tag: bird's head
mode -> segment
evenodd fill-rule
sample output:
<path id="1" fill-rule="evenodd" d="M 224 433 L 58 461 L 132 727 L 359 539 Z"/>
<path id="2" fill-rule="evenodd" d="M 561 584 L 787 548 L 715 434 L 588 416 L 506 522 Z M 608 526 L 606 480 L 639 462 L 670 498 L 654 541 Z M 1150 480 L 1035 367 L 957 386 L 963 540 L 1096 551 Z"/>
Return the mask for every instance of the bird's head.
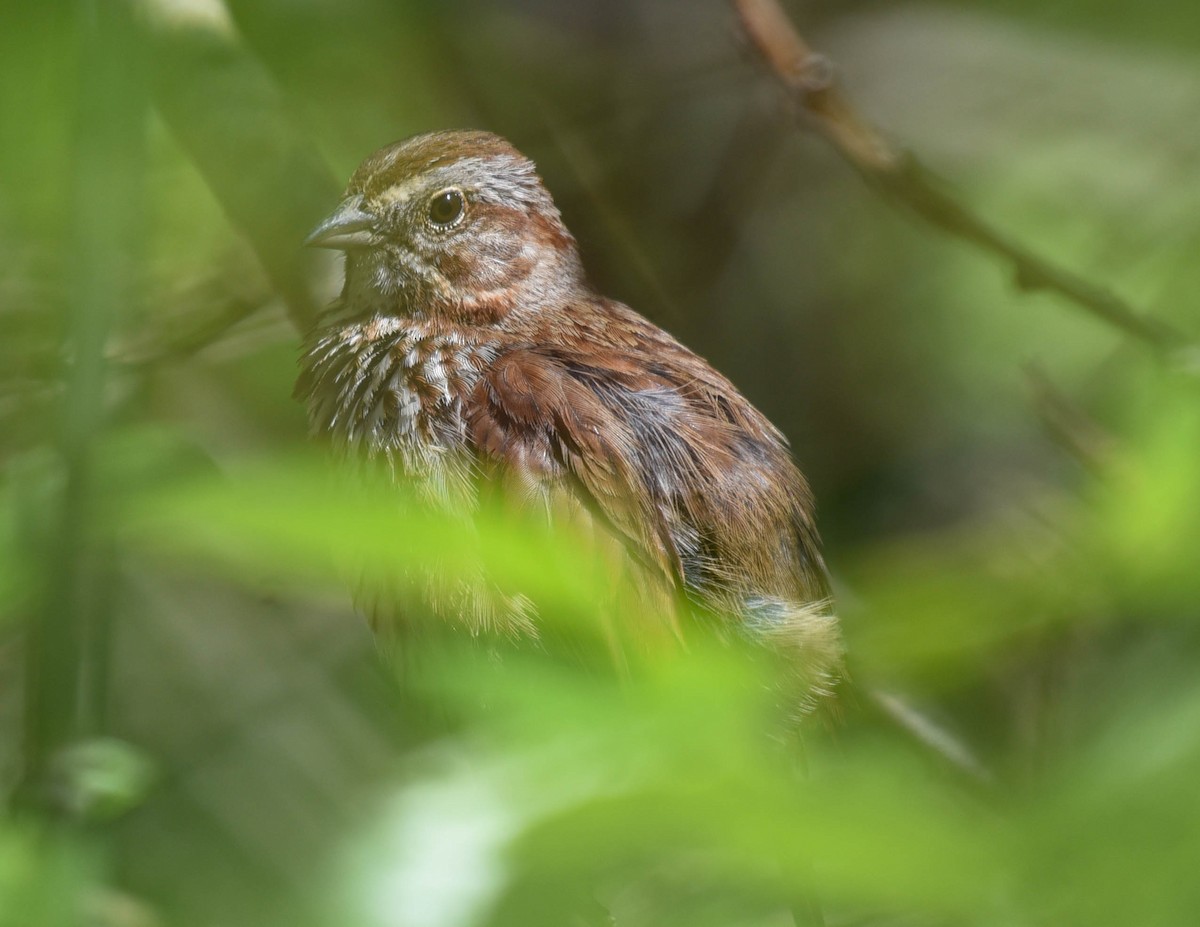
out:
<path id="1" fill-rule="evenodd" d="M 387 314 L 448 315 L 481 324 L 498 321 L 517 308 L 533 309 L 566 297 L 583 280 L 576 245 L 531 161 L 498 135 L 475 131 L 443 131 L 418 136 L 384 147 L 369 156 L 356 170 L 338 207 L 308 236 L 308 245 L 342 250 L 346 255 L 346 279 L 342 308 Z"/>

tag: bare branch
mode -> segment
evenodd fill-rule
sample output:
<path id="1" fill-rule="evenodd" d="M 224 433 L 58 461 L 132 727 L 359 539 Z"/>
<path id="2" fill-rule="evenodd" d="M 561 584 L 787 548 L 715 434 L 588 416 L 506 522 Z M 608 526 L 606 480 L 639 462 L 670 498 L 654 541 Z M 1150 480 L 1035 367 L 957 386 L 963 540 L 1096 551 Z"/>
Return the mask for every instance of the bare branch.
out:
<path id="1" fill-rule="evenodd" d="M 975 786 L 992 787 L 995 783 L 995 777 L 962 738 L 920 710 L 909 700 L 895 693 L 873 687 L 868 692 L 869 698 L 882 713 L 923 747 L 964 776 Z"/>
<path id="2" fill-rule="evenodd" d="M 867 123 L 835 83 L 831 62 L 815 51 L 802 38 L 776 0 L 731 0 L 753 45 L 808 120 L 869 183 L 895 202 L 902 204 L 945 233 L 968 242 L 986 252 L 1004 258 L 1012 265 L 1017 285 L 1023 289 L 1054 291 L 1088 312 L 1158 350 L 1171 351 L 1193 347 L 1191 341 L 1165 323 L 1137 311 L 1113 293 L 1040 256 L 993 228 L 939 186 L 909 152 L 893 144 Z"/>
<path id="3" fill-rule="evenodd" d="M 1115 438 L 1089 417 L 1082 408 L 1058 389 L 1040 366 L 1032 363 L 1025 368 L 1025 379 L 1030 390 L 1035 411 L 1049 435 L 1064 449 L 1090 471 L 1096 474 L 1106 473 L 1111 463 L 1117 443 Z"/>

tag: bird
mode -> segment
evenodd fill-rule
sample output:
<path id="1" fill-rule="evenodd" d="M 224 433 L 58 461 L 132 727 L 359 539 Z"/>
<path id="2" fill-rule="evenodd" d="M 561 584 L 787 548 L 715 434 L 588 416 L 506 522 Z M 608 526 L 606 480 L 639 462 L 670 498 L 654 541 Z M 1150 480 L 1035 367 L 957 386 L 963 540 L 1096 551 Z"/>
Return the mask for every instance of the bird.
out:
<path id="1" fill-rule="evenodd" d="M 805 706 L 831 692 L 841 672 L 843 648 L 814 517 L 814 498 L 780 431 L 708 362 L 633 309 L 596 291 L 587 278 L 577 245 L 532 161 L 496 133 L 455 129 L 418 135 L 381 147 L 355 169 L 339 205 L 310 234 L 305 244 L 345 253 L 344 287 L 304 341 L 295 396 L 307 406 L 311 431 L 351 459 L 386 461 L 388 471 L 431 508 L 454 518 L 473 518 L 496 491 L 517 508 L 547 520 L 584 526 L 620 558 L 623 570 L 673 626 L 680 611 L 708 616 L 724 627 L 779 652 L 803 681 Z M 435 611 L 470 627 L 537 634 L 537 606 L 520 593 L 486 592 L 487 577 L 439 577 L 426 583 Z"/>

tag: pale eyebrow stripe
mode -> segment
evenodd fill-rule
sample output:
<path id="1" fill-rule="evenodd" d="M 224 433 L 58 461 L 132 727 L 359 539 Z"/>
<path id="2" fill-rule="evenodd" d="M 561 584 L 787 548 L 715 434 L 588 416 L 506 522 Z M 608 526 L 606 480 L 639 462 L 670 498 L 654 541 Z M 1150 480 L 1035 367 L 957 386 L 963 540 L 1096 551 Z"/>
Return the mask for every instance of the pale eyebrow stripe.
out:
<path id="1" fill-rule="evenodd" d="M 415 188 L 423 182 L 423 175 L 418 177 L 410 178 L 398 184 L 393 185 L 380 192 L 376 198 L 377 202 L 384 204 L 389 204 L 397 202 L 403 203 L 408 201 L 412 196 Z"/>

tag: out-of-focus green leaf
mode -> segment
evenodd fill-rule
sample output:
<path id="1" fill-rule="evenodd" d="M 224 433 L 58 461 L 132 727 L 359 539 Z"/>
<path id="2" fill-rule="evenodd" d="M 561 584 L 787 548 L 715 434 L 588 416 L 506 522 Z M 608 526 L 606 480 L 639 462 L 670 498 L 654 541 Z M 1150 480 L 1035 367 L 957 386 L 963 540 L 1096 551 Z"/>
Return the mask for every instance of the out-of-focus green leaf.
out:
<path id="1" fill-rule="evenodd" d="M 601 575 L 587 568 L 569 539 L 536 530 L 536 522 L 480 518 L 472 522 L 456 519 L 416 501 L 407 486 L 336 471 L 301 460 L 282 458 L 247 468 L 236 475 L 184 478 L 132 496 L 123 517 L 124 527 L 143 549 L 178 559 L 201 556 L 242 578 L 271 574 L 336 583 L 364 573 L 421 583 L 421 571 L 469 572 L 483 562 L 494 580 L 504 587 L 523 590 L 534 599 L 551 603 L 564 615 L 587 613 L 602 596 Z"/>
<path id="2" fill-rule="evenodd" d="M 87 908 L 87 895 L 95 890 L 94 867 L 83 849 L 51 832 L 2 820 L 0 824 L 0 927 L 74 927 L 82 922 Z"/>
<path id="3" fill-rule="evenodd" d="M 150 758 L 131 744 L 111 738 L 95 738 L 70 745 L 53 758 L 52 787 L 56 793 L 54 800 L 56 805 L 85 820 L 109 820 L 129 811 L 144 800 L 155 778 L 155 768 Z"/>
<path id="4" fill-rule="evenodd" d="M 1197 455 L 1200 450 L 1200 392 L 1188 377 L 1182 382 L 1171 382 L 1149 395 L 1151 405 L 1131 429 L 1125 446 L 1113 465 L 1109 481 L 1096 494 L 1094 542 L 1098 561 L 1107 564 L 1111 579 L 1157 614 L 1165 608 L 1179 609 L 1194 620 L 1200 596 L 1200 576 L 1195 567 L 1200 546 L 1200 483 L 1197 479 Z"/>

